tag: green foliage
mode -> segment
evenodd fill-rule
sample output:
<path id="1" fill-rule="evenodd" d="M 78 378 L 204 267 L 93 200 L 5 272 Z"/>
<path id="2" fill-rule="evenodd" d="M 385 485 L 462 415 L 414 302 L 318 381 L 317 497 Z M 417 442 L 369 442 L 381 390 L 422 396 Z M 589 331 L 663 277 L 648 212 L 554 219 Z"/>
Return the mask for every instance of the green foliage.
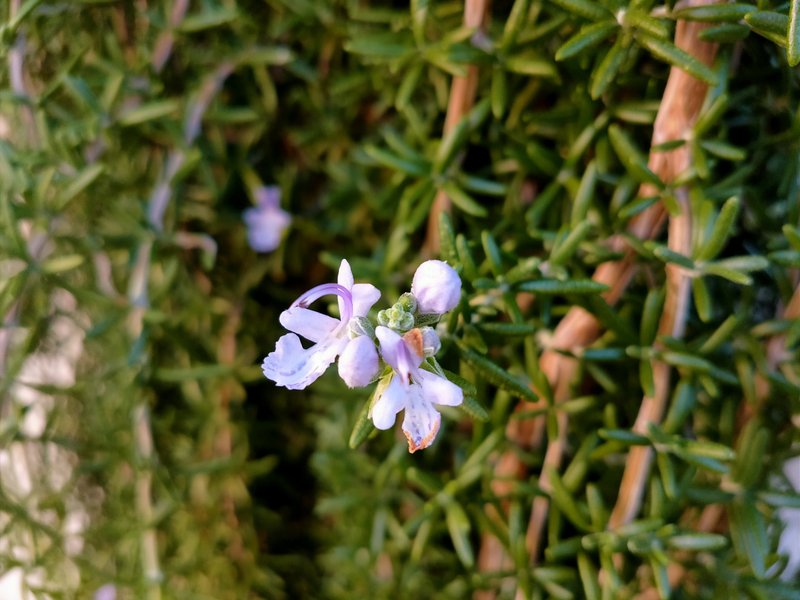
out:
<path id="1" fill-rule="evenodd" d="M 494 3 L 479 33 L 463 25 L 463 3 L 285 2 L 122 3 L 10 1 L 2 26 L 4 68 L 0 98 L 0 410 L 2 539 L 30 549 L 23 559 L 0 544 L 0 572 L 20 567 L 31 585 L 64 597 L 88 597 L 103 584 L 114 583 L 124 598 L 313 598 L 466 597 L 485 589 L 500 597 L 617 598 L 654 588 L 661 597 L 794 597 L 798 585 L 779 579 L 777 510 L 800 503 L 778 470 L 798 449 L 800 327 L 782 313 L 795 291 L 800 255 L 800 159 L 798 1 L 696 5 L 633 0 L 522 0 Z M 347 389 L 332 371 L 305 391 L 283 390 L 264 380 L 257 366 L 282 333 L 277 316 L 304 290 L 329 280 L 341 257 L 384 293 L 375 311 L 389 307 L 435 243 L 463 280 L 462 302 L 438 325 L 446 374 L 466 391 L 462 410 L 447 408 L 434 446 L 410 456 L 400 435 L 373 432 L 367 391 Z M 683 137 L 649 147 L 651 132 L 671 66 L 711 85 L 698 120 Z M 274 253 L 258 254 L 248 247 L 242 215 L 264 184 L 277 184 L 293 224 Z M 553 331 L 572 309 L 596 319 L 601 333 L 588 344 L 554 348 L 574 361 L 575 372 L 563 389 L 553 390 L 539 359 L 553 349 Z M 665 239 L 640 240 L 628 226 L 651 206 L 679 214 L 678 187 L 686 191 L 692 226 L 691 253 L 674 252 Z M 629 523 L 609 529 L 625 463 L 635 448 L 653 453 L 640 510 Z M 691 274 L 691 299 L 681 339 L 658 332 L 668 295 L 667 268 Z M 665 418 L 645 430 L 633 430 L 643 397 L 656 394 L 655 364 L 671 367 Z M 721 46 L 710 67 L 673 43 L 678 19 L 708 24 L 700 36 Z M 475 70 L 477 95 L 458 122 L 444 130 L 452 81 Z M 637 270 L 618 301 L 609 298 L 611 286 L 591 279 L 598 266 L 627 257 Z M 665 182 L 652 168 L 652 155 L 689 150 L 692 168 Z M 538 557 L 530 556 L 526 540 L 532 503 L 544 499 L 550 504 Z M 544 423 L 545 443 L 522 447 L 506 435 L 538 418 Z M 728 518 L 713 532 L 698 529 L 696 516 L 710 505 L 720 505 Z M 31 379 L 34 365 L 63 359 L 69 376 Z M 507 560 L 488 569 L 480 561 L 481 544 L 492 538 Z M 527 474 L 497 474 L 500 455 L 515 457 Z M 563 441 L 563 465 L 546 464 L 547 441 Z M 24 455 L 34 483 L 3 465 Z M 452 202 L 452 213 L 431 214 L 442 193 Z M 669 566 L 681 567 L 683 583 L 672 591 Z M 67 523 L 80 515 L 79 544 Z"/>

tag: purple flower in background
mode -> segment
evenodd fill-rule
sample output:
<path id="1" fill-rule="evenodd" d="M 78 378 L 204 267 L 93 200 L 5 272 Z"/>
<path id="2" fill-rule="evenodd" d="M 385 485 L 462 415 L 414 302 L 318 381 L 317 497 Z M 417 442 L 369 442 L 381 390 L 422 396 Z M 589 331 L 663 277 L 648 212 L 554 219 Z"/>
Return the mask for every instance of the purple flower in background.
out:
<path id="1" fill-rule="evenodd" d="M 243 212 L 243 218 L 247 228 L 247 237 L 249 245 L 257 252 L 270 252 L 276 249 L 279 245 L 284 232 L 291 222 L 291 215 L 280 208 L 280 189 L 276 186 L 260 186 L 255 191 L 257 205 L 247 209 Z"/>
<path id="2" fill-rule="evenodd" d="M 116 600 L 117 596 L 117 591 L 116 587 L 112 584 L 106 584 L 96 590 L 92 600 Z"/>
<path id="3" fill-rule="evenodd" d="M 374 358 L 367 345 L 357 337 L 351 340 L 348 326 L 352 318 L 364 317 L 380 296 L 380 292 L 372 284 L 355 284 L 350 266 L 346 260 L 341 261 L 337 283 L 316 286 L 299 297 L 279 318 L 281 324 L 291 332 L 278 339 L 275 350 L 264 359 L 262 369 L 267 378 L 289 389 L 304 389 L 324 373 L 337 356 L 342 355 L 346 360 L 340 366 L 340 375 L 350 387 L 367 385 L 378 370 L 377 354 L 373 346 Z M 306 308 L 314 301 L 326 295 L 338 296 L 339 315 L 337 319 Z M 315 343 L 307 349 L 303 347 L 297 334 Z M 355 363 L 366 363 L 356 368 Z"/>
<path id="4" fill-rule="evenodd" d="M 370 415 L 376 428 L 384 430 L 393 427 L 398 412 L 405 410 L 402 428 L 407 438 L 410 452 L 426 448 L 432 443 L 439 429 L 441 416 L 434 405 L 457 406 L 463 402 L 463 390 L 444 377 L 420 368 L 424 353 L 424 333 L 419 329 L 413 329 L 402 337 L 395 331 L 380 325 L 375 332 L 380 342 L 382 358 L 393 368 L 394 373 L 373 406 Z"/>

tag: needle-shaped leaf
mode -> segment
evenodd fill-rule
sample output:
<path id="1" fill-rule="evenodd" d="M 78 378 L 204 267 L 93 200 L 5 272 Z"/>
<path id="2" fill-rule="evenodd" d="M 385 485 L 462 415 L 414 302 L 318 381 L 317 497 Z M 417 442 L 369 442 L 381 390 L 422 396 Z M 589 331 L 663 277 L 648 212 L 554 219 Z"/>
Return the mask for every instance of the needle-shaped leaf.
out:
<path id="1" fill-rule="evenodd" d="M 638 181 L 643 182 L 650 183 L 660 188 L 664 187 L 663 183 L 660 179 L 648 166 L 647 161 L 633 141 L 623 129 L 615 124 L 611 124 L 608 129 L 609 139 L 615 152 L 631 176 Z"/>
<path id="2" fill-rule="evenodd" d="M 674 17 L 681 20 L 688 20 L 713 23 L 726 22 L 724 21 L 737 22 L 750 13 L 759 10 L 755 5 L 744 3 L 721 3 L 717 4 L 692 6 L 684 6 L 676 9 L 673 13 Z"/>
<path id="3" fill-rule="evenodd" d="M 610 11 L 599 3 L 588 0 L 550 0 L 555 4 L 575 14 L 591 21 L 596 21 L 607 20 L 613 16 Z"/>
<path id="4" fill-rule="evenodd" d="M 787 59 L 790 67 L 797 66 L 800 62 L 800 0 L 791 0 L 789 8 L 789 20 L 787 36 Z"/>
<path id="5" fill-rule="evenodd" d="M 636 36 L 637 41 L 655 57 L 683 70 L 710 85 L 717 85 L 718 77 L 715 71 L 693 56 L 670 42 L 640 31 Z"/>
<path id="6" fill-rule="evenodd" d="M 558 61 L 566 60 L 598 45 L 619 30 L 619 24 L 614 20 L 607 20 L 598 22 L 582 27 L 580 31 L 567 40 L 556 52 L 555 59 Z"/>
<path id="7" fill-rule="evenodd" d="M 747 14 L 744 20 L 750 26 L 753 31 L 782 46 L 787 47 L 787 35 L 789 27 L 789 17 L 781 13 L 769 11 L 758 11 Z"/>

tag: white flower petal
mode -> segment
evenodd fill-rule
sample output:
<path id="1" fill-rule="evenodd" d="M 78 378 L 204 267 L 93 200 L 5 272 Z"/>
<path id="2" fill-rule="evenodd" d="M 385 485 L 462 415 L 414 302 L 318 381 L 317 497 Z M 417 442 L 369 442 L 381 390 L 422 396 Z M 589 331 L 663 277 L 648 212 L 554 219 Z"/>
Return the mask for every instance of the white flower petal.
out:
<path id="1" fill-rule="evenodd" d="M 373 341 L 368 336 L 360 336 L 349 341 L 339 357 L 338 366 L 339 375 L 350 388 L 363 387 L 371 383 L 378 373 L 379 367 L 378 355 Z"/>
<path id="2" fill-rule="evenodd" d="M 366 316 L 372 306 L 377 302 L 381 295 L 381 293 L 376 287 L 371 284 L 354 284 L 352 287 L 353 311 L 354 316 Z"/>
<path id="3" fill-rule="evenodd" d="M 351 267 L 346 259 L 342 259 L 339 269 L 338 274 L 337 283 L 342 286 L 349 290 L 354 286 L 354 280 Z"/>
<path id="4" fill-rule="evenodd" d="M 338 272 L 337 283 L 351 292 L 354 284 L 354 280 L 351 268 L 348 261 L 346 259 L 342 259 Z M 344 302 L 341 296 L 338 300 L 339 312 L 340 315 L 344 314 Z"/>
<path id="5" fill-rule="evenodd" d="M 394 331 L 384 326 L 378 326 L 375 330 L 376 336 L 380 342 L 381 354 L 385 362 L 391 366 L 396 372 L 398 369 L 399 350 L 400 345 L 404 343 L 401 337 Z"/>
<path id="6" fill-rule="evenodd" d="M 283 336 L 278 340 L 275 351 L 269 354 L 262 363 L 262 369 L 265 376 L 273 381 L 278 385 L 291 389 L 303 389 L 321 376 L 341 351 L 347 342 L 346 338 L 330 337 L 319 343 L 307 349 L 303 348 L 297 335 L 291 333 Z"/>
<path id="7" fill-rule="evenodd" d="M 422 314 L 443 314 L 455 308 L 460 300 L 461 290 L 461 281 L 456 271 L 445 262 L 438 260 L 429 260 L 422 263 L 417 269 L 413 277 L 411 291 L 418 303 L 418 311 Z"/>
<path id="8" fill-rule="evenodd" d="M 383 392 L 371 408 L 370 416 L 376 428 L 383 430 L 391 428 L 395 421 L 397 413 L 405 407 L 406 402 L 407 392 L 401 383 L 398 377 L 392 377 L 392 379 Z"/>
<path id="9" fill-rule="evenodd" d="M 416 379 L 421 387 L 423 397 L 430 402 L 442 405 L 451 406 L 459 406 L 463 401 L 463 392 L 461 388 L 448 380 L 436 374 L 420 369 L 416 375 Z"/>
<path id="10" fill-rule="evenodd" d="M 316 343 L 332 335 L 334 331 L 341 323 L 339 320 L 324 314 L 308 309 L 299 306 L 295 306 L 282 312 L 279 318 L 280 323 L 288 330 Z"/>
<path id="11" fill-rule="evenodd" d="M 402 427 L 408 441 L 410 453 L 426 448 L 433 442 L 440 426 L 441 416 L 430 401 L 423 397 L 423 392 L 421 386 L 415 384 L 410 387 L 407 397 L 405 415 Z"/>
<path id="12" fill-rule="evenodd" d="M 408 385 L 412 377 L 417 371 L 422 358 L 413 352 L 403 338 L 401 338 L 395 331 L 383 326 L 378 326 L 375 330 L 376 335 L 380 343 L 381 354 L 385 362 L 391 366 L 397 374 L 401 377 L 404 384 Z"/>

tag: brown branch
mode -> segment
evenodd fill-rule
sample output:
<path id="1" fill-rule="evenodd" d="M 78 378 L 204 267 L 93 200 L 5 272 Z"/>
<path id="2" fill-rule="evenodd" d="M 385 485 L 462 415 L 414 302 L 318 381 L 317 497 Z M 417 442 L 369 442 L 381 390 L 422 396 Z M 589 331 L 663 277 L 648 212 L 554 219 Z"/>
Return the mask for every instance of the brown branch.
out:
<path id="1" fill-rule="evenodd" d="M 159 35 L 156 41 L 151 61 L 154 70 L 158 73 L 163 69 L 170 57 L 173 49 L 175 35 L 174 32 L 180 25 L 184 18 L 189 6 L 189 0 L 174 0 L 170 14 L 168 27 Z"/>
<path id="2" fill-rule="evenodd" d="M 631 521 L 638 513 L 653 455 L 651 446 L 633 446 L 629 451 L 617 501 L 609 519 L 608 528 L 613 529 Z M 690 276 L 683 268 L 671 263 L 666 265 L 666 294 L 664 307 L 658 330 L 659 336 L 682 337 L 685 331 L 685 323 L 689 307 Z M 650 424 L 660 422 L 667 404 L 670 390 L 670 365 L 660 360 L 654 360 L 653 365 L 654 393 L 652 397 L 645 396 L 632 429 L 635 433 L 646 434 Z M 683 187 L 678 189 L 676 195 L 681 212 L 670 219 L 668 243 L 670 249 L 683 255 L 689 255 L 691 251 L 692 230 L 688 191 Z M 655 348 L 659 350 L 663 346 L 656 341 Z"/>
<path id="3" fill-rule="evenodd" d="M 540 359 L 540 368 L 555 391 L 555 403 L 569 399 L 571 384 L 579 366 L 576 360 L 559 351 L 572 351 L 585 347 L 597 339 L 601 331 L 600 324 L 590 313 L 579 307 L 573 307 L 555 329 L 552 339 Z M 652 146 L 671 140 L 684 139 L 697 117 L 707 91 L 707 85 L 672 67 L 654 126 Z M 603 298 L 611 305 L 615 305 L 636 272 L 633 252 L 620 235 L 610 239 L 610 247 L 625 254 L 621 260 L 601 264 L 594 273 L 593 280 L 610 286 Z M 679 22 L 676 33 L 676 44 L 706 64 L 713 62 L 717 46 L 699 40 L 698 34 L 705 25 Z M 688 150 L 682 147 L 669 152 L 650 153 L 648 167 L 668 184 L 688 166 Z M 541 443 L 545 422 L 543 418 L 510 420 L 506 434 L 512 443 L 524 447 L 535 447 Z M 651 239 L 658 235 L 666 218 L 666 212 L 660 203 L 639 214 L 629 225 L 628 233 L 640 239 Z M 528 551 L 532 562 L 536 561 L 550 503 L 546 497 L 537 497 L 533 503 L 527 536 Z M 500 495 L 507 493 L 510 479 L 524 474 L 524 467 L 515 453 L 509 451 L 498 459 L 493 490 Z M 547 465 L 560 466 L 564 450 L 567 419 L 559 416 L 559 435 L 549 443 L 544 460 Z M 643 197 L 657 195 L 659 190 L 644 184 L 638 193 Z M 541 408 L 539 404 L 521 402 L 517 407 L 518 412 Z M 550 486 L 545 473 L 538 483 L 546 490 Z M 503 560 L 495 556 L 491 561 L 487 558 L 485 564 L 502 564 Z"/>
<path id="4" fill-rule="evenodd" d="M 477 65 L 469 65 L 467 69 L 467 75 L 463 77 L 454 77 L 452 81 L 442 139 L 454 128 L 469 111 L 474 104 L 477 88 L 479 71 Z M 439 254 L 439 233 L 438 229 L 439 215 L 443 212 L 449 213 L 451 209 L 451 202 L 445 191 L 439 190 L 435 198 L 429 214 L 427 236 L 424 246 L 424 253 L 431 255 Z M 479 29 L 483 26 L 489 0 L 466 0 L 464 14 L 464 25 L 469 28 Z"/>
<path id="5" fill-rule="evenodd" d="M 759 372 L 756 377 L 756 390 L 758 405 L 754 407 L 745 401 L 742 405 L 742 410 L 739 416 L 738 431 L 741 432 L 748 421 L 756 415 L 760 406 L 768 397 L 770 388 L 768 380 Z M 697 520 L 697 524 L 694 530 L 698 532 L 712 532 L 718 530 L 725 513 L 724 506 L 720 504 L 712 504 L 705 507 Z M 777 369 L 786 355 L 786 333 L 780 333 L 773 336 L 766 342 L 767 354 L 767 364 L 770 369 Z M 800 319 L 800 285 L 798 285 L 783 312 L 782 318 L 786 320 L 793 320 Z M 675 561 L 669 565 L 667 574 L 671 589 L 676 587 L 686 578 L 687 570 L 679 562 Z M 636 600 L 656 600 L 660 597 L 658 591 L 653 587 L 636 596 Z"/>

